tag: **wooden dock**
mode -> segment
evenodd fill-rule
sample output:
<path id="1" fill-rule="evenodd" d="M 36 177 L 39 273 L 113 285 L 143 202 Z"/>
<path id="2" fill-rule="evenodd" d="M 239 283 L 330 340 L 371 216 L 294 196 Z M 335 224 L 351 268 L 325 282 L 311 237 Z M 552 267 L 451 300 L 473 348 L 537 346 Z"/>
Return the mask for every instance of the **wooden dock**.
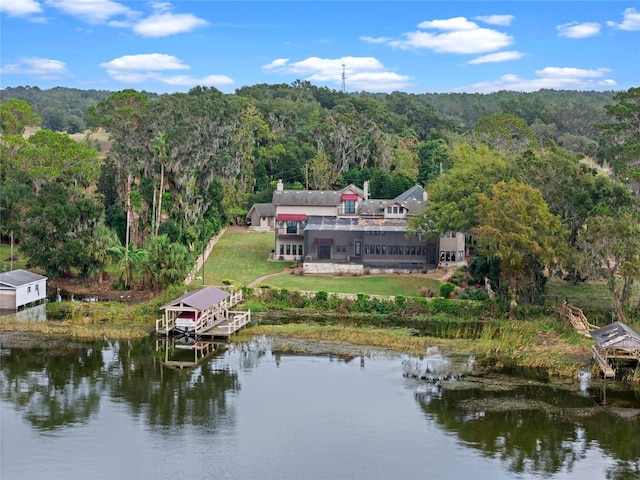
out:
<path id="1" fill-rule="evenodd" d="M 592 348 L 592 355 L 595 361 L 598 363 L 599 367 L 603 374 L 604 378 L 615 378 L 615 371 L 609 363 L 608 358 L 605 352 L 601 351 L 595 344 Z"/>
<path id="2" fill-rule="evenodd" d="M 251 319 L 250 311 L 229 311 L 229 316 L 228 318 L 196 332 L 195 336 L 198 338 L 211 338 L 228 337 L 245 326 L 250 323 Z"/>

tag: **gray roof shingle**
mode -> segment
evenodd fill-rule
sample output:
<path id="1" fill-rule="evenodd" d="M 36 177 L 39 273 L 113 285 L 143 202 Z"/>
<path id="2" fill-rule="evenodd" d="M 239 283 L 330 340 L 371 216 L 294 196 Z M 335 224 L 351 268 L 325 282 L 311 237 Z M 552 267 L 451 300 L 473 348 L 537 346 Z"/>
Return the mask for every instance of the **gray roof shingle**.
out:
<path id="1" fill-rule="evenodd" d="M 161 309 L 165 309 L 168 307 L 172 307 L 184 305 L 201 310 L 205 310 L 214 305 L 220 302 L 231 295 L 230 293 L 216 287 L 208 286 L 201 289 L 188 292 L 174 300 L 162 306 Z"/>
<path id="2" fill-rule="evenodd" d="M 47 277 L 28 271 L 20 269 L 16 269 L 8 272 L 0 273 L 0 283 L 13 287 L 17 287 L 25 285 L 39 281 L 43 279 L 47 279 Z"/>

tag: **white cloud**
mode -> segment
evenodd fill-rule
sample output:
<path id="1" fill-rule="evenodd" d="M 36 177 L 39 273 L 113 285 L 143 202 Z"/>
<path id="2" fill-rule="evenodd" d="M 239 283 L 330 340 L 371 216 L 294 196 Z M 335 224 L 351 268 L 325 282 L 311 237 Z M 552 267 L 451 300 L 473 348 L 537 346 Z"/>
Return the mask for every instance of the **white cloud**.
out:
<path id="1" fill-rule="evenodd" d="M 600 24 L 591 22 L 583 23 L 572 22 L 556 26 L 559 36 L 570 38 L 585 38 L 597 35 L 600 31 Z"/>
<path id="2" fill-rule="evenodd" d="M 267 65 L 263 65 L 263 69 L 282 75 L 298 76 L 313 82 L 341 85 L 343 70 L 345 75 L 346 86 L 352 91 L 364 90 L 369 91 L 390 91 L 405 88 L 411 85 L 409 77 L 389 71 L 374 57 L 349 57 L 330 59 L 311 57 L 297 62 L 289 63 L 289 59 L 277 59 Z"/>
<path id="3" fill-rule="evenodd" d="M 182 14 L 162 13 L 160 14 L 155 14 L 142 20 L 134 26 L 133 30 L 141 36 L 150 37 L 161 37 L 173 35 L 181 33 L 189 32 L 199 27 L 208 25 L 207 21 L 199 18 L 191 14 Z"/>
<path id="4" fill-rule="evenodd" d="M 600 77 L 611 71 L 605 68 L 594 69 L 585 69 L 566 67 L 547 67 L 543 69 L 535 71 L 536 75 L 551 78 L 575 78 L 596 77 Z"/>
<path id="5" fill-rule="evenodd" d="M 269 64 L 263 66 L 264 69 L 268 70 L 273 69 L 284 66 L 288 63 L 289 59 L 288 58 L 284 58 L 282 59 L 278 59 L 274 60 Z"/>
<path id="6" fill-rule="evenodd" d="M 468 20 L 464 17 L 454 17 L 456 18 L 444 19 L 440 19 L 429 21 L 423 21 L 417 26 L 421 29 L 434 29 L 451 31 L 468 30 L 474 30 L 478 28 L 477 24 Z"/>
<path id="7" fill-rule="evenodd" d="M 187 86 L 192 87 L 200 85 L 207 86 L 229 85 L 234 83 L 230 77 L 223 75 L 210 75 L 202 78 L 198 78 L 186 75 L 166 75 L 162 72 L 169 70 L 187 70 L 191 68 L 176 57 L 164 54 L 155 53 L 151 54 L 126 55 L 100 64 L 114 80 L 126 83 L 140 83 L 151 80 L 174 86 Z"/>
<path id="8" fill-rule="evenodd" d="M 491 15 L 489 16 L 479 16 L 474 18 L 478 20 L 492 25 L 505 26 L 509 26 L 514 19 L 514 15 Z"/>
<path id="9" fill-rule="evenodd" d="M 100 66 L 114 71 L 138 71 L 143 70 L 147 71 L 158 70 L 174 70 L 178 69 L 183 70 L 191 68 L 186 65 L 178 58 L 170 55 L 154 53 L 152 54 L 146 54 L 128 55 L 117 58 L 109 62 L 101 63 Z"/>
<path id="10" fill-rule="evenodd" d="M 24 57 L 18 59 L 18 63 L 7 64 L 2 67 L 2 74 L 24 74 L 33 75 L 43 80 L 60 78 L 68 73 L 66 63 L 61 61 L 37 57 Z"/>
<path id="11" fill-rule="evenodd" d="M 612 21 L 608 21 L 607 24 L 608 26 L 622 30 L 631 31 L 640 30 L 640 13 L 637 12 L 635 8 L 626 8 L 623 13 L 623 20 L 620 24 Z"/>
<path id="12" fill-rule="evenodd" d="M 514 60 L 517 60 L 523 57 L 525 55 L 523 53 L 516 51 L 503 51 L 478 57 L 469 61 L 468 63 L 471 64 L 496 63 Z"/>
<path id="13" fill-rule="evenodd" d="M 428 49 L 438 53 L 469 54 L 487 53 L 507 47 L 513 43 L 513 37 L 493 29 L 479 27 L 476 23 L 470 21 L 463 17 L 450 18 L 452 19 L 425 21 L 419 24 L 420 31 L 404 33 L 405 39 L 401 40 L 392 40 L 386 43 L 392 47 L 406 49 Z M 427 29 L 442 31 L 442 33 L 422 31 Z"/>
<path id="14" fill-rule="evenodd" d="M 0 3 L 0 11 L 10 16 L 27 16 L 35 14 L 42 13 L 42 7 L 36 0 L 3 0 Z"/>
<path id="15" fill-rule="evenodd" d="M 384 44 L 390 42 L 392 39 L 388 37 L 378 37 L 362 36 L 361 35 L 360 40 L 373 44 Z"/>
<path id="16" fill-rule="evenodd" d="M 103 24 L 113 17 L 122 16 L 129 18 L 135 17 L 139 14 L 124 5 L 110 0 L 46 0 L 47 5 L 53 7 L 90 24 Z"/>
<path id="17" fill-rule="evenodd" d="M 177 14 L 171 13 L 172 5 L 168 2 L 154 2 L 150 4 L 154 14 L 142 19 L 142 13 L 131 9 L 124 4 L 111 0 L 44 0 L 46 5 L 57 9 L 80 20 L 93 25 L 105 24 L 117 28 L 132 28 L 134 32 L 143 37 L 163 37 L 192 31 L 197 28 L 208 25 L 207 21 L 189 13 Z M 3 0 L 18 5 L 22 0 Z M 24 0 L 24 2 L 34 2 L 34 0 Z"/>
<path id="18" fill-rule="evenodd" d="M 547 67 L 535 72 L 538 78 L 526 79 L 513 74 L 504 75 L 497 80 L 476 83 L 469 86 L 460 87 L 452 90 L 456 92 L 481 93 L 489 93 L 504 90 L 528 92 L 537 91 L 541 89 L 572 90 L 590 90 L 598 87 L 611 88 L 616 85 L 616 80 L 601 78 L 611 70 L 603 68 L 595 69 L 584 69 L 565 67 Z"/>

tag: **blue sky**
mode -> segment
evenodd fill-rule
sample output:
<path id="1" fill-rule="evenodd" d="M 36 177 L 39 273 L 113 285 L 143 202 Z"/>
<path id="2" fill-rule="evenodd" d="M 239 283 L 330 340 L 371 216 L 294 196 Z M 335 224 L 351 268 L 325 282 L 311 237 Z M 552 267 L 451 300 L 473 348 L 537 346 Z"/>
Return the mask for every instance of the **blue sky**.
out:
<path id="1" fill-rule="evenodd" d="M 488 93 L 501 90 L 536 91 L 542 88 L 574 90 L 623 90 L 640 85 L 640 2 L 636 1 L 425 1 L 284 1 L 211 1 L 21 0 L 0 0 L 0 86 L 64 87 L 118 91 L 126 88 L 161 93 L 185 92 L 197 85 L 211 86 L 229 94 L 246 85 L 288 83 L 298 79 L 340 91 L 343 83 L 347 91 L 431 93 L 470 92 Z"/>

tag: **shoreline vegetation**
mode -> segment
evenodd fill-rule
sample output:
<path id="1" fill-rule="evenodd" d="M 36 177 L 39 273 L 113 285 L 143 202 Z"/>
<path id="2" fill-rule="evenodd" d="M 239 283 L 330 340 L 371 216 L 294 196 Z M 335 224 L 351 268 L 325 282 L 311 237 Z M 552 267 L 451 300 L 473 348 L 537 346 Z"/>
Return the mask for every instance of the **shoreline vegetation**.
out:
<path id="1" fill-rule="evenodd" d="M 257 336 L 281 339 L 299 339 L 302 343 L 327 342 L 332 345 L 382 349 L 421 357 L 432 346 L 449 353 L 475 355 L 477 367 L 497 370 L 512 371 L 531 369 L 548 376 L 574 377 L 590 367 L 592 340 L 577 333 L 568 322 L 543 306 L 522 306 L 516 320 L 508 319 L 498 300 L 476 301 L 462 298 L 450 299 L 437 296 L 438 286 L 447 281 L 441 272 L 431 277 L 419 275 L 411 279 L 412 284 L 402 275 L 352 277 L 348 276 L 304 276 L 291 274 L 290 265 L 266 261 L 273 242 L 273 234 L 253 233 L 234 227 L 227 230 L 206 260 L 203 271 L 204 275 L 190 286 L 176 285 L 156 294 L 140 290 L 112 291 L 100 301 L 64 301 L 46 303 L 47 321 L 23 321 L 12 315 L 0 316 L 0 332 L 21 332 L 29 334 L 65 336 L 77 339 L 98 339 L 123 340 L 149 337 L 155 334 L 155 320 L 161 316 L 160 306 L 189 290 L 204 285 L 231 285 L 244 290 L 242 308 L 251 311 L 253 323 L 230 338 L 230 342 L 245 341 Z M 561 281 L 551 279 L 553 295 L 546 300 L 553 303 L 566 299 L 579 306 L 588 306 L 590 321 L 607 324 L 606 287 L 593 284 L 568 290 Z M 89 298 L 97 292 L 91 281 L 78 281 L 68 293 L 75 293 L 75 299 Z M 317 291 L 306 294 L 290 286 L 292 277 L 301 289 L 312 281 Z M 338 293 L 346 284 L 367 293 L 345 295 Z M 53 280 L 49 283 L 53 292 L 66 286 Z M 396 297 L 378 297 L 379 292 L 395 292 Z M 431 291 L 432 295 L 420 296 L 422 291 Z M 406 297 L 396 293 L 406 291 Z"/>
<path id="2" fill-rule="evenodd" d="M 574 377 L 590 366 L 590 340 L 580 335 L 562 321 L 551 316 L 539 315 L 531 319 L 515 321 L 490 318 L 456 317 L 441 313 L 421 313 L 400 318 L 393 314 L 323 311 L 318 309 L 285 307 L 275 308 L 268 303 L 250 299 L 246 303 L 251 306 L 253 323 L 230 338 L 229 342 L 242 342 L 258 336 L 280 339 L 296 339 L 309 344 L 320 342 L 336 346 L 381 349 L 421 357 L 430 348 L 436 347 L 447 353 L 475 355 L 478 367 L 501 371 L 513 371 L 519 369 L 530 369 L 542 372 L 547 376 Z M 133 305 L 116 302 L 89 302 L 67 301 L 47 303 L 47 321 L 21 321 L 13 314 L 0 317 L 0 333 L 15 332 L 89 340 L 96 339 L 125 340 L 154 336 L 154 321 L 160 316 L 159 307 L 167 295 Z M 454 304 L 455 300 L 438 299 L 441 305 Z"/>

